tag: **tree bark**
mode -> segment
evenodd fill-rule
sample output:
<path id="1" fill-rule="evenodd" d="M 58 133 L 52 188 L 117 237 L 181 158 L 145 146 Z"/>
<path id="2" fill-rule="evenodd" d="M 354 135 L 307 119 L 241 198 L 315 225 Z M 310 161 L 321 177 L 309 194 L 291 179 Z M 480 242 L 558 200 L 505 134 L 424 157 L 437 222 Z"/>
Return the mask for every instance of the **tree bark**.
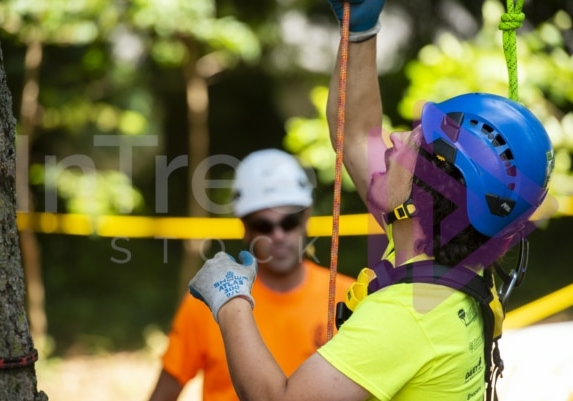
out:
<path id="1" fill-rule="evenodd" d="M 15 146 L 15 120 L 12 110 L 12 96 L 8 89 L 1 48 L 0 45 L 0 300 L 0 400 L 37 401 L 47 401 L 46 394 L 37 390 L 37 382 L 34 362 L 37 357 L 30 331 L 25 306 L 25 284 L 16 221 Z"/>

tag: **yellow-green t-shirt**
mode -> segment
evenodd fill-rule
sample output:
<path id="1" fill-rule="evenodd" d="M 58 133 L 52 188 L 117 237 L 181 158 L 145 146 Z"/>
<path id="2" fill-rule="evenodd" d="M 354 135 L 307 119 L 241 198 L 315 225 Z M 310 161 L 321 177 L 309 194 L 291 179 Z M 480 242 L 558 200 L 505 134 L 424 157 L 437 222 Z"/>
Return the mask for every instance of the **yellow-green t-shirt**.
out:
<path id="1" fill-rule="evenodd" d="M 392 285 L 367 296 L 357 307 L 352 316 L 342 326 L 337 334 L 317 351 L 333 366 L 372 394 L 372 400 L 414 401 L 427 400 L 454 401 L 474 401 L 483 399 L 485 362 L 484 357 L 483 326 L 479 305 L 471 296 L 444 286 L 421 283 Z"/>

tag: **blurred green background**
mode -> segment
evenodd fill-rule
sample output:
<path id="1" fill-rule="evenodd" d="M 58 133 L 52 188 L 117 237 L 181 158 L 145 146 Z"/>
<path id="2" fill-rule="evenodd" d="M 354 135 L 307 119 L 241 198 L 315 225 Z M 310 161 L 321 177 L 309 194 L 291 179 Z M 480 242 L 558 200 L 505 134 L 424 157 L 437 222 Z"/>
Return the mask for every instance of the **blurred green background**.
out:
<path id="1" fill-rule="evenodd" d="M 217 154 L 239 158 L 256 149 L 275 146 L 296 154 L 317 178 L 315 215 L 331 214 L 335 155 L 329 143 L 324 113 L 326 90 L 339 42 L 338 26 L 326 1 L 295 0 L 283 2 L 230 0 L 110 1 L 102 0 L 37 2 L 6 0 L 0 3 L 0 42 L 18 124 L 20 177 L 28 177 L 21 186 L 20 211 L 27 212 L 81 213 L 90 215 L 125 214 L 158 217 L 175 216 L 214 217 L 229 216 L 229 211 L 203 208 L 191 183 L 202 162 Z M 48 326 L 32 322 L 34 336 L 48 336 L 50 355 L 86 354 L 137 349 L 144 345 L 146 330 L 155 326 L 166 332 L 186 282 L 201 263 L 198 246 L 212 254 L 220 244 L 174 240 L 62 235 L 29 232 L 21 238 L 29 244 L 24 250 L 39 256 L 37 276 L 26 266 L 28 277 L 45 288 L 45 298 L 32 300 L 30 306 L 45 312 Z M 498 24 L 506 2 L 492 0 L 408 1 L 389 2 L 383 15 L 379 46 L 379 68 L 387 130 L 411 127 L 416 102 L 423 100 L 438 101 L 462 92 L 482 91 L 507 95 L 507 74 Z M 556 148 L 556 168 L 550 195 L 559 201 L 559 212 L 530 236 L 531 256 L 526 281 L 510 298 L 510 310 L 573 282 L 571 255 L 573 219 L 569 199 L 573 194 L 572 163 L 573 141 L 573 69 L 572 1 L 525 2 L 526 19 L 518 34 L 519 98 L 544 122 Z M 365 236 L 341 237 L 339 270 L 353 276 L 367 263 L 369 241 Z M 341 213 L 365 212 L 350 183 L 345 177 Z M 314 242 L 320 263 L 329 266 L 330 238 L 322 236 Z M 228 189 L 203 188 L 214 203 L 224 205 L 229 197 Z M 210 179 L 230 179 L 233 169 L 218 164 L 208 170 Z M 119 148 L 101 143 L 135 143 L 131 160 L 120 154 Z M 168 177 L 157 173 L 160 163 L 177 165 Z M 223 240 L 226 249 L 233 253 L 242 247 L 240 241 Z M 156 143 L 144 145 L 149 137 Z"/>

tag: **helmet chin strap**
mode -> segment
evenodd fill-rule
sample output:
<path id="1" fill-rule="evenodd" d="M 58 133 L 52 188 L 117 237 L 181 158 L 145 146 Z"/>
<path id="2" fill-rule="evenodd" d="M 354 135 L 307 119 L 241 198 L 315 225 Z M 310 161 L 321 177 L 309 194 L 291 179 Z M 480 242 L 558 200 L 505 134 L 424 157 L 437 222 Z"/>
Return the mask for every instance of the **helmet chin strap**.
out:
<path id="1" fill-rule="evenodd" d="M 387 225 L 391 225 L 396 221 L 408 219 L 414 217 L 417 213 L 417 209 L 414 203 L 413 196 L 413 187 L 407 200 L 397 207 L 392 211 L 388 213 L 382 213 L 382 217 Z M 445 160 L 445 158 L 438 154 L 432 154 L 424 149 L 425 140 L 422 136 L 422 144 L 418 150 L 419 154 L 429 160 L 433 157 L 437 157 L 441 160 Z"/>
<path id="2" fill-rule="evenodd" d="M 499 265 L 495 266 L 494 270 L 501 280 L 501 284 L 498 291 L 499 300 L 505 305 L 513 290 L 521 284 L 526 274 L 528 264 L 529 244 L 526 238 L 522 238 L 519 243 L 519 253 L 516 265 L 511 271 L 507 272 Z M 389 213 L 383 213 L 382 215 L 388 227 L 396 221 L 408 219 L 414 217 L 417 212 L 411 195 L 406 201 Z M 386 253 L 393 251 L 393 244 L 389 246 Z"/>
<path id="3" fill-rule="evenodd" d="M 414 203 L 411 194 L 410 197 L 403 203 L 397 207 L 392 211 L 388 213 L 383 213 L 382 216 L 386 224 L 390 225 L 399 220 L 403 220 L 414 217 L 416 215 L 417 209 Z"/>

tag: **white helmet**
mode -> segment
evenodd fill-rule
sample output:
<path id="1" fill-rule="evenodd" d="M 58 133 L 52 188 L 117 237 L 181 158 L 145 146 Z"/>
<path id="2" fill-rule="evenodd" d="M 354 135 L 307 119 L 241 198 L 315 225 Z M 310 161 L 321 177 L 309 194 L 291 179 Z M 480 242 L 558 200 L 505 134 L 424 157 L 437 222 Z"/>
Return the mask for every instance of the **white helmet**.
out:
<path id="1" fill-rule="evenodd" d="M 282 206 L 297 206 L 305 208 L 312 204 L 312 187 L 307 175 L 295 158 L 287 153 L 277 149 L 266 149 L 253 152 L 244 158 L 237 168 L 233 188 L 233 200 L 232 204 L 234 215 L 241 218 L 253 212 L 264 209 Z"/>

